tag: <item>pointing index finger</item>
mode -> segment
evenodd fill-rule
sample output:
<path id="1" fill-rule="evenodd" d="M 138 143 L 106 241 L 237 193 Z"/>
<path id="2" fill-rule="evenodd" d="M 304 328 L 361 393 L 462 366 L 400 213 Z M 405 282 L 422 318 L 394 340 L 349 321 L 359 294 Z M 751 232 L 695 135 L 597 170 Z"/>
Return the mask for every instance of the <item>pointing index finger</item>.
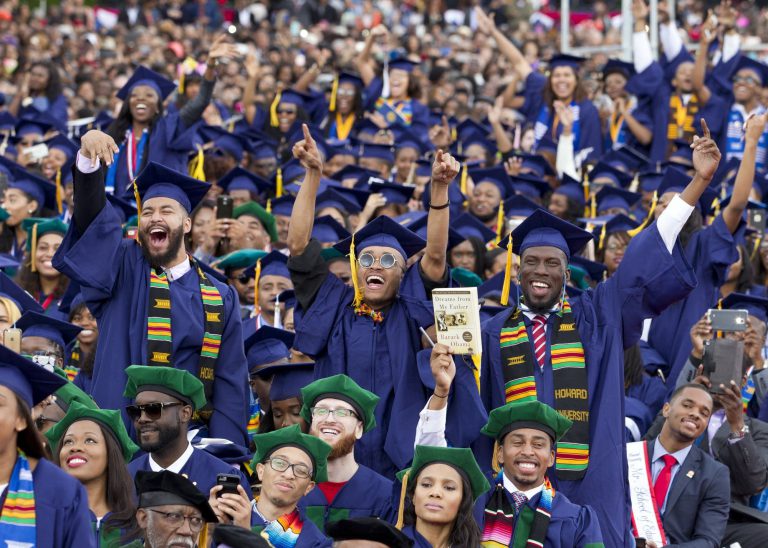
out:
<path id="1" fill-rule="evenodd" d="M 706 138 L 710 138 L 711 137 L 709 129 L 705 119 L 703 118 L 702 117 L 701 122 L 703 132 L 703 136 Z"/>
<path id="2" fill-rule="evenodd" d="M 315 143 L 313 137 L 312 137 L 308 127 L 307 124 L 302 124 L 302 128 L 305 140 L 307 144 L 314 145 Z"/>

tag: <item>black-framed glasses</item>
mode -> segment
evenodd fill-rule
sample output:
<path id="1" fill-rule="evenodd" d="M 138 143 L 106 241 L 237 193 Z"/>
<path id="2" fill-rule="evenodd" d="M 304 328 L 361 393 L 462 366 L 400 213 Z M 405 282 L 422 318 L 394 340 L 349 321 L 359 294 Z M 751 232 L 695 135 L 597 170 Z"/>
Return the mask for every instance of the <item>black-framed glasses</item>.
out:
<path id="1" fill-rule="evenodd" d="M 283 472 L 290 468 L 291 468 L 295 477 L 305 479 L 311 477 L 312 472 L 309 466 L 302 463 L 291 464 L 285 459 L 278 457 L 272 458 L 267 460 L 267 461 L 272 469 L 278 472 Z"/>
<path id="2" fill-rule="evenodd" d="M 126 412 L 131 420 L 138 420 L 143 413 L 151 420 L 156 420 L 160 418 L 164 408 L 183 405 L 181 402 L 155 402 L 141 405 L 130 405 L 126 406 Z"/>
<path id="3" fill-rule="evenodd" d="M 199 532 L 202 528 L 204 521 L 200 516 L 188 516 L 175 512 L 165 512 L 150 508 L 146 509 L 150 511 L 162 515 L 168 524 L 178 528 L 182 526 L 185 520 L 189 520 L 190 529 L 194 532 Z"/>
<path id="4" fill-rule="evenodd" d="M 323 419 L 331 415 L 338 419 L 342 419 L 350 417 L 359 418 L 355 411 L 343 408 L 331 409 L 319 407 L 312 407 L 310 410 L 313 418 L 319 419 Z"/>
<path id="5" fill-rule="evenodd" d="M 53 419 L 46 417 L 43 415 L 39 415 L 35 420 L 35 424 L 38 430 L 42 430 L 46 422 L 51 422 L 49 423 L 55 424 L 59 422 L 58 420 Z"/>
<path id="6" fill-rule="evenodd" d="M 244 273 L 236 278 L 235 279 L 242 284 L 247 284 L 250 280 L 254 279 L 254 276 L 248 275 Z"/>
<path id="7" fill-rule="evenodd" d="M 276 110 L 277 114 L 297 114 L 297 110 L 289 108 L 278 107 Z"/>
<path id="8" fill-rule="evenodd" d="M 389 269 L 393 267 L 397 264 L 397 258 L 394 254 L 387 252 L 383 253 L 379 258 L 374 257 L 374 255 L 368 252 L 365 252 L 358 256 L 358 263 L 364 268 L 370 268 L 378 261 L 381 267 L 385 269 Z"/>

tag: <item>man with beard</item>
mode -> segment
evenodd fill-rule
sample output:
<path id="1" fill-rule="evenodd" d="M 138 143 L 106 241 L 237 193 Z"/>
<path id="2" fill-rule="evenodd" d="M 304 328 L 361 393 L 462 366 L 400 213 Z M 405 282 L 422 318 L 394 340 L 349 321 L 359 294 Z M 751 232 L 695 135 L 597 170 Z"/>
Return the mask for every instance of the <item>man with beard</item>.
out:
<path id="1" fill-rule="evenodd" d="M 316 360 L 315 379 L 346 373 L 363 388 L 379 396 L 381 400 L 375 411 L 377 428 L 361 439 L 356 448 L 356 460 L 385 476 L 393 476 L 397 469 L 406 467 L 413 455 L 413 439 L 418 416 L 408 411 L 413 406 L 422 406 L 429 392 L 420 379 L 415 363 L 416 354 L 422 345 L 419 327 L 426 328 L 434 323 L 434 314 L 428 299 L 433 288 L 448 285 L 446 254 L 448 243 L 449 205 L 448 186 L 459 170 L 459 163 L 448 154 L 438 150 L 433 166 L 428 219 L 427 242 L 388 217 L 379 217 L 334 247 L 344 255 L 349 255 L 354 288 L 350 288 L 328 270 L 319 240 L 311 238 L 314 219 L 315 204 L 323 166 L 322 158 L 308 129 L 304 126 L 305 139 L 294 145 L 293 154 L 307 171 L 296 199 L 289 226 L 288 241 L 291 257 L 288 263 L 298 305 L 302 310 L 301 319 L 296 325 L 296 349 Z M 424 256 L 408 269 L 406 260 L 426 248 Z"/>
<path id="2" fill-rule="evenodd" d="M 239 474 L 235 468 L 207 452 L 193 447 L 187 439 L 188 426 L 194 413 L 205 405 L 204 387 L 200 381 L 188 372 L 171 368 L 133 365 L 125 370 L 128 380 L 125 390 L 125 396 L 133 399 L 134 403 L 126 407 L 127 414 L 131 419 L 136 432 L 136 439 L 144 454 L 133 460 L 128 466 L 129 471 L 135 478 L 140 471 L 160 471 L 165 470 L 184 475 L 200 491 L 207 494 L 216 484 L 217 474 Z M 250 497 L 250 487 L 245 477 L 241 475 L 242 496 Z"/>
<path id="3" fill-rule="evenodd" d="M 670 304 L 686 296 L 697 282 L 676 238 L 708 185 L 720 161 L 720 153 L 704 124 L 705 136 L 691 144 L 696 174 L 679 195 L 675 195 L 658 220 L 634 237 L 617 271 L 608 280 L 572 299 L 564 295 L 569 276 L 568 263 L 594 236 L 542 210 L 537 210 L 499 244 L 522 259 L 517 281 L 520 299 L 484 324 L 482 345 L 481 396 L 487 411 L 512 402 L 538 400 L 549 405 L 574 423 L 556 446 L 557 459 L 549 477 L 554 487 L 576 504 L 592 506 L 597 512 L 606 546 L 634 545 L 629 522 L 626 464 L 619 456 L 624 454 L 624 398 L 623 351 L 638 341 L 644 319 L 656 316 Z M 511 281 L 508 262 L 502 304 L 507 305 Z M 490 463 L 490 454 L 479 460 Z"/>
<path id="4" fill-rule="evenodd" d="M 690 383 L 677 388 L 662 410 L 665 421 L 657 438 L 647 442 L 655 500 L 669 544 L 681 546 L 720 546 L 726 529 L 728 514 L 730 491 L 728 468 L 715 460 L 698 446 L 697 439 L 706 432 L 713 409 L 713 399 L 705 385 Z M 656 544 L 650 541 L 646 544 L 650 548 L 657 548 Z"/>
<path id="5" fill-rule="evenodd" d="M 100 365 L 93 373 L 93 396 L 99 407 L 120 409 L 126 405 L 120 389 L 125 385 L 125 368 L 132 364 L 173 367 L 188 371 L 204 382 L 207 406 L 196 413 L 195 423 L 208 425 L 209 434 L 245 446 L 248 403 L 247 367 L 243 349 L 239 303 L 236 291 L 208 273 L 184 248 L 184 235 L 191 230 L 190 213 L 211 186 L 151 162 L 139 175 L 133 187 L 140 206 L 138 241 L 123 239 L 119 218 L 105 197 L 103 164 L 111 164 L 117 148 L 111 137 L 94 129 L 83 136 L 74 175 L 75 207 L 72 224 L 54 259 L 55 268 L 80 284 L 86 302 L 96 318 L 103 336 L 94 358 Z"/>
<path id="6" fill-rule="evenodd" d="M 136 540 L 125 548 L 163 548 L 167 547 L 192 548 L 198 545 L 200 534 L 206 523 L 218 523 L 216 517 L 205 497 L 189 480 L 178 474 L 167 471 L 158 472 L 139 472 L 136 478 L 136 485 L 138 496 L 136 518 L 138 526 L 143 532 L 144 541 Z"/>
<path id="7" fill-rule="evenodd" d="M 302 389 L 303 408 L 300 413 L 310 425 L 309 434 L 317 437 L 330 445 L 332 449 L 328 456 L 328 480 L 317 484 L 316 488 L 300 500 L 299 506 L 320 529 L 324 530 L 327 523 L 342 519 L 361 517 L 378 517 L 386 520 L 393 518 L 391 503 L 392 482 L 369 468 L 357 463 L 354 454 L 355 442 L 376 425 L 374 410 L 380 398 L 374 394 L 363 389 L 347 375 L 336 375 L 325 379 L 317 380 Z"/>

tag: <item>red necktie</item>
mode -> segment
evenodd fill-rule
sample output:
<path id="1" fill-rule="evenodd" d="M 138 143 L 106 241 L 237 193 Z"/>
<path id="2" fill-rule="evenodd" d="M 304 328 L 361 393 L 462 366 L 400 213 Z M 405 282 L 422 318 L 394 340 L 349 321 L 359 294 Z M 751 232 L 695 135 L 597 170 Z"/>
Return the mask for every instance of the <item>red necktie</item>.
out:
<path id="1" fill-rule="evenodd" d="M 670 485 L 672 469 L 677 463 L 676 457 L 667 454 L 662 457 L 664 463 L 664 467 L 659 474 L 654 484 L 654 492 L 659 512 L 663 508 L 666 496 Z"/>
<path id="2" fill-rule="evenodd" d="M 546 348 L 546 334 L 545 327 L 547 319 L 544 315 L 536 315 L 533 319 L 533 343 L 536 360 L 540 368 L 543 368 L 545 362 Z"/>

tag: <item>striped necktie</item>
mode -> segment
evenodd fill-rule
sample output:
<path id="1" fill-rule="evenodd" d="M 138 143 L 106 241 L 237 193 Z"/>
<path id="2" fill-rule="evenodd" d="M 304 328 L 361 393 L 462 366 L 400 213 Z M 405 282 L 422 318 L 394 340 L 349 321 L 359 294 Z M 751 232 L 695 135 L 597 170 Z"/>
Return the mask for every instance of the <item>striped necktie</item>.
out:
<path id="1" fill-rule="evenodd" d="M 537 315 L 533 317 L 533 343 L 536 360 L 540 368 L 543 368 L 545 362 L 546 348 L 546 333 L 545 329 L 547 318 L 543 315 Z"/>

